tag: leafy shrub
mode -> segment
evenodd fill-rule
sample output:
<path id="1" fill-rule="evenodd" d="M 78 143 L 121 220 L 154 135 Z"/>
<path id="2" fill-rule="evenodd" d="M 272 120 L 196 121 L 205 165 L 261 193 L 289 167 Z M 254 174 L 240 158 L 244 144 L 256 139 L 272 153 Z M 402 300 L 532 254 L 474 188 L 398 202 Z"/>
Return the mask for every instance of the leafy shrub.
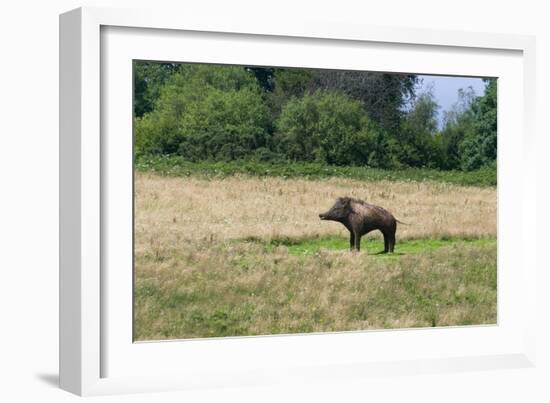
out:
<path id="1" fill-rule="evenodd" d="M 164 87 L 153 111 L 136 120 L 136 154 L 179 154 L 191 160 L 200 160 L 210 158 L 228 160 L 241 158 L 267 143 L 268 112 L 262 98 L 261 91 L 253 75 L 241 68 L 230 66 L 186 65 L 176 71 Z"/>
<path id="2" fill-rule="evenodd" d="M 360 102 L 352 99 L 340 92 L 328 91 L 317 91 L 299 98 L 292 98 L 283 108 L 276 124 L 277 132 L 278 147 L 290 160 L 315 162 L 338 165 L 361 165 L 368 164 L 372 144 L 377 140 L 370 132 L 372 126 Z"/>

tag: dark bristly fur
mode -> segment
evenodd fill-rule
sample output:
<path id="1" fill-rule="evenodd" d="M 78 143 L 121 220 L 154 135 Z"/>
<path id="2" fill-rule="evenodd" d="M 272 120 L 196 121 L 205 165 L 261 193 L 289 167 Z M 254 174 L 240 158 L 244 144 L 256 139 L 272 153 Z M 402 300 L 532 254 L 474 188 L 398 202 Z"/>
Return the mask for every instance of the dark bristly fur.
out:
<path id="1" fill-rule="evenodd" d="M 395 241 L 396 223 L 399 222 L 390 212 L 381 207 L 370 204 L 362 200 L 349 197 L 339 197 L 329 211 L 318 216 L 323 220 L 329 220 L 342 223 L 350 232 L 350 249 L 359 251 L 361 238 L 364 235 L 374 230 L 380 230 L 384 237 L 384 253 L 390 252 L 394 252 Z"/>

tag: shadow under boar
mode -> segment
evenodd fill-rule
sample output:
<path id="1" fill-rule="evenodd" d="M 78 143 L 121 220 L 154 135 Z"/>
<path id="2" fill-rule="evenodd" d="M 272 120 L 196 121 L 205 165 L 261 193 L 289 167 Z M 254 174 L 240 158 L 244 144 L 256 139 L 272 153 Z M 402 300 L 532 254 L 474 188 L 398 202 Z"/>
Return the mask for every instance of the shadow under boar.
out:
<path id="1" fill-rule="evenodd" d="M 319 214 L 320 219 L 339 222 L 343 224 L 350 232 L 350 250 L 360 250 L 360 242 L 362 236 L 374 230 L 380 230 L 384 237 L 384 253 L 393 252 L 395 244 L 396 223 L 399 222 L 392 214 L 383 208 L 378 206 L 372 205 L 361 200 L 349 197 L 339 197 L 329 211 Z"/>

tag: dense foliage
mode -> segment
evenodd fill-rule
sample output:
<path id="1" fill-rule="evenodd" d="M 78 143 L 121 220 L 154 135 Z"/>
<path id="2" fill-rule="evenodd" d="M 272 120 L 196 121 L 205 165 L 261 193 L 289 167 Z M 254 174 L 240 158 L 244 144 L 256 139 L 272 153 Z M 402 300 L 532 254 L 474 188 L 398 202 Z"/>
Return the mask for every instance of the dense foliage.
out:
<path id="1" fill-rule="evenodd" d="M 267 144 L 267 132 L 268 112 L 262 97 L 261 91 L 254 77 L 240 67 L 226 66 L 189 65 L 176 71 L 161 89 L 154 110 L 140 118 L 136 118 L 136 153 L 141 154 L 179 154 L 190 160 L 212 159 L 231 160 L 248 156 Z"/>
<path id="2" fill-rule="evenodd" d="M 356 71 L 326 70 L 320 70 L 316 72 L 315 81 L 320 88 L 329 89 L 334 89 L 342 91 L 351 98 L 359 100 L 363 105 L 370 118 L 382 128 L 391 132 L 397 132 L 404 113 L 402 107 L 415 98 L 415 89 L 418 79 L 416 75 L 383 73 Z"/>
<path id="3" fill-rule="evenodd" d="M 459 101 L 452 110 L 446 113 L 443 128 L 439 129 L 437 117 L 439 107 L 430 91 L 417 94 L 418 80 L 416 75 L 326 70 L 135 62 L 134 73 L 135 153 L 138 158 L 156 156 L 179 156 L 184 161 L 231 161 L 242 160 L 277 163 L 300 162 L 334 166 L 353 166 L 389 169 L 418 168 L 472 171 L 483 167 L 496 168 L 496 79 L 487 79 L 485 95 L 477 96 L 467 89 L 459 92 Z"/>
<path id="4" fill-rule="evenodd" d="M 495 80 L 488 80 L 485 95 L 473 100 L 471 105 L 471 109 L 466 116 L 470 118 L 470 123 L 471 130 L 467 131 L 459 147 L 461 158 L 461 164 L 462 168 L 469 170 L 478 168 L 492 163 L 496 161 L 497 139 L 497 92 Z"/>
<path id="5" fill-rule="evenodd" d="M 160 94 L 160 90 L 171 75 L 179 68 L 179 64 L 167 63 L 145 62 L 134 62 L 134 111 L 136 116 L 140 117 L 147 113 L 152 111 L 156 100 Z"/>
<path id="6" fill-rule="evenodd" d="M 324 91 L 318 91 L 299 98 L 293 98 L 285 105 L 277 122 L 277 130 L 279 141 L 276 142 L 278 149 L 292 160 L 313 161 L 337 165 L 361 164 L 367 159 L 363 153 L 368 149 L 365 147 L 366 131 L 362 129 L 367 126 L 366 115 L 360 103 L 341 94 Z"/>

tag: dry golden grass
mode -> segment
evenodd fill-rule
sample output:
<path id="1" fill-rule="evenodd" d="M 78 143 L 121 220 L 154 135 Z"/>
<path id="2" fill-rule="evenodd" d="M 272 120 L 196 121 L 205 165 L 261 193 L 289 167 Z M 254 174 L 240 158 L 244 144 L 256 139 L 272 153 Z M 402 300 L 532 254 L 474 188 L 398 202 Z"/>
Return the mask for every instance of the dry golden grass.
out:
<path id="1" fill-rule="evenodd" d="M 221 179 L 210 179 L 167 177 L 137 173 L 135 182 L 136 252 L 140 253 L 154 245 L 174 246 L 194 240 L 212 240 L 221 241 L 251 237 L 268 239 L 282 237 L 307 237 L 329 235 L 347 235 L 347 230 L 339 223 L 319 221 L 318 214 L 327 210 L 337 197 L 347 195 L 357 197 L 388 209 L 400 220 L 412 225 L 398 225 L 397 239 L 427 237 L 476 237 L 496 236 L 496 192 L 494 188 L 465 187 L 433 182 L 364 182 L 342 179 L 317 180 L 245 177 L 229 177 Z"/>
<path id="2" fill-rule="evenodd" d="M 137 173 L 135 183 L 135 339 L 140 340 L 266 334 L 496 323 L 496 190 L 489 188 L 463 187 L 439 183 L 387 182 L 363 182 L 341 179 L 311 181 L 299 179 L 232 177 L 222 179 L 176 178 Z M 337 196 L 350 195 L 387 208 L 399 219 L 412 225 L 398 225 L 396 252 L 399 252 L 400 240 L 422 238 L 428 247 L 431 239 L 453 239 L 445 246 L 401 255 L 383 256 L 323 249 L 311 254 L 292 254 L 287 246 L 270 243 L 271 239 L 285 237 L 303 239 L 331 236 L 347 237 L 347 230 L 339 224 L 319 221 L 318 214 L 328 209 Z M 477 243 L 460 242 L 459 238 L 483 240 Z M 249 237 L 262 241 L 247 241 Z"/>

